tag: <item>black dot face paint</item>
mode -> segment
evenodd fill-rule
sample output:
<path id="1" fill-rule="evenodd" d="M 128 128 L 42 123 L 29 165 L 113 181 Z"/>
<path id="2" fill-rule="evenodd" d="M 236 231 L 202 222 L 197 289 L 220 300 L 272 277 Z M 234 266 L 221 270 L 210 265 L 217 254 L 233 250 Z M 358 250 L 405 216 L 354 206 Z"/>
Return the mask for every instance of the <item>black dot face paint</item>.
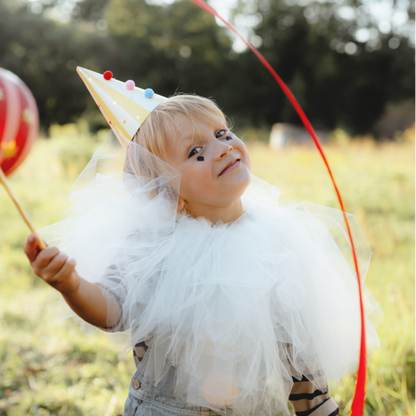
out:
<path id="1" fill-rule="evenodd" d="M 197 156 L 197 161 L 204 161 L 204 157 L 203 156 L 199 156 L 198 158 Z"/>
<path id="2" fill-rule="evenodd" d="M 233 137 L 230 136 L 226 137 L 227 142 L 228 140 L 232 140 L 232 138 Z"/>

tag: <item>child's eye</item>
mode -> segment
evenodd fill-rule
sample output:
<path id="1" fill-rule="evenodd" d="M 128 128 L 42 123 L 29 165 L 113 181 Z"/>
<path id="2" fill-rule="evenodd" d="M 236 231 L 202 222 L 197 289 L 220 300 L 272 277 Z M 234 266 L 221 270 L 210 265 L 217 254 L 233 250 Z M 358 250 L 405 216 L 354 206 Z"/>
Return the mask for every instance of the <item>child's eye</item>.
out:
<path id="1" fill-rule="evenodd" d="M 221 130 L 216 133 L 216 138 L 219 138 L 224 136 L 226 132 L 226 130 L 224 129 Z M 217 135 L 222 134 L 219 136 Z"/>
<path id="2" fill-rule="evenodd" d="M 202 147 L 194 147 L 196 148 L 192 149 L 188 157 L 190 158 L 191 157 L 196 153 L 192 153 L 195 152 L 193 151 L 199 148 L 200 149 L 202 149 Z M 198 151 L 197 153 L 199 153 Z"/>

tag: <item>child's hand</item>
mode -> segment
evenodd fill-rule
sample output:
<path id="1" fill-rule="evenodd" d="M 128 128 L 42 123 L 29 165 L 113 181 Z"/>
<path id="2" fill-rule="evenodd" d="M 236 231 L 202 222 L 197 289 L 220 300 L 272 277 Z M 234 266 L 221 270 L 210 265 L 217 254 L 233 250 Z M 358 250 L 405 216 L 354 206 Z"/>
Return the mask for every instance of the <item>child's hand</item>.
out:
<path id="1" fill-rule="evenodd" d="M 24 251 L 29 260 L 34 273 L 41 278 L 47 283 L 63 294 L 69 295 L 77 291 L 80 284 L 80 277 L 75 270 L 76 263 L 74 259 L 69 259 L 67 255 L 59 251 L 58 247 L 49 247 L 45 244 L 47 247 L 43 250 L 40 249 L 37 241 L 36 235 L 32 233 L 29 236 L 24 247 Z"/>

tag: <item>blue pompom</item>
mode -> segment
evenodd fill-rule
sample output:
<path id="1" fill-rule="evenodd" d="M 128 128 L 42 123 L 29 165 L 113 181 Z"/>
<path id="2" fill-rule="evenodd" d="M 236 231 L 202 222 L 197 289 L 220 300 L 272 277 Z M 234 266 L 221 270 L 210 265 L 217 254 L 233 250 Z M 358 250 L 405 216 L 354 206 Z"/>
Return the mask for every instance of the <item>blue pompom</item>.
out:
<path id="1" fill-rule="evenodd" d="M 147 98 L 152 98 L 154 96 L 154 92 L 151 88 L 147 88 L 144 92 L 144 96 Z"/>

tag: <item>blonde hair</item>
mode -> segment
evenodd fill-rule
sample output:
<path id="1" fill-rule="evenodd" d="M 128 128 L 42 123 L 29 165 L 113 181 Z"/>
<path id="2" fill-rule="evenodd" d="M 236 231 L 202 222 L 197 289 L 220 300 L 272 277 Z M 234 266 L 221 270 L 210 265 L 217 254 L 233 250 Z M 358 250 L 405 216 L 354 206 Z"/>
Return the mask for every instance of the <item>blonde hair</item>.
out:
<path id="1" fill-rule="evenodd" d="M 179 129 L 174 120 L 175 115 L 184 115 L 193 123 L 193 141 L 198 132 L 198 121 L 208 124 L 220 119 L 228 128 L 227 118 L 213 100 L 196 95 L 175 95 L 157 106 L 146 119 L 133 137 L 133 141 L 139 144 L 161 159 L 167 162 L 167 142 L 175 138 Z"/>

